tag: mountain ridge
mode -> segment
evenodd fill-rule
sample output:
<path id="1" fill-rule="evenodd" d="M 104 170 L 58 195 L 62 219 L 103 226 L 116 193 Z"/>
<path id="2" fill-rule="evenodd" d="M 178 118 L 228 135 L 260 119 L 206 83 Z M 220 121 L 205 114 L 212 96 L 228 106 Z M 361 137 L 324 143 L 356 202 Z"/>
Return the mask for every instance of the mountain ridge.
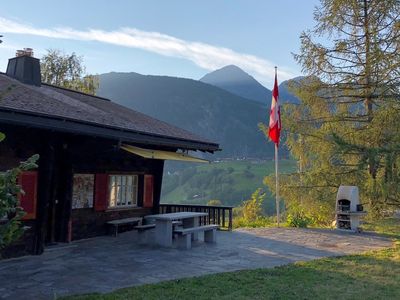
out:
<path id="1" fill-rule="evenodd" d="M 190 131 L 209 140 L 219 143 L 223 151 L 215 153 L 214 157 L 221 158 L 241 158 L 245 157 L 266 158 L 273 158 L 273 147 L 272 143 L 267 142 L 265 137 L 258 127 L 259 122 L 267 123 L 267 102 L 261 103 L 244 98 L 212 85 L 192 79 L 166 76 L 144 75 L 133 72 L 126 73 L 116 72 L 112 72 L 99 75 L 100 85 L 97 95 L 109 98 L 121 104 L 171 124 Z"/>

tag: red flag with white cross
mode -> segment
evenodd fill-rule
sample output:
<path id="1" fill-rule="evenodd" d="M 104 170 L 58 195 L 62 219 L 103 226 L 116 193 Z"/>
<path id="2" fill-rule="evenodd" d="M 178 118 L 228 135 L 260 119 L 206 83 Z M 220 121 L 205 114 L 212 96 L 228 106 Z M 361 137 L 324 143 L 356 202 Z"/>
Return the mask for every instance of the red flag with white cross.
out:
<path id="1" fill-rule="evenodd" d="M 279 95 L 277 79 L 277 75 L 275 72 L 275 78 L 274 87 L 272 93 L 272 98 L 270 114 L 269 127 L 269 138 L 278 146 L 279 144 L 281 127 L 280 106 L 278 101 Z"/>

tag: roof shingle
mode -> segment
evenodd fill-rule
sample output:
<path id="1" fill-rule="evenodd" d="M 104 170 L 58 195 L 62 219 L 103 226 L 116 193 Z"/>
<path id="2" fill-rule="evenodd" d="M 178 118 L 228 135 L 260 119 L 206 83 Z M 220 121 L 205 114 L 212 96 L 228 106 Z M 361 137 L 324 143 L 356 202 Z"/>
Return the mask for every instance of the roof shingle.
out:
<path id="1" fill-rule="evenodd" d="M 52 118 L 61 118 L 76 122 L 89 124 L 100 127 L 118 129 L 155 136 L 159 136 L 179 140 L 189 141 L 209 145 L 209 150 L 214 151 L 218 149 L 218 145 L 203 138 L 197 136 L 187 131 L 171 125 L 115 103 L 107 99 L 90 95 L 45 84 L 39 87 L 31 85 L 24 84 L 3 74 L 0 74 L 0 89 L 1 95 L 0 110 L 9 110 Z"/>

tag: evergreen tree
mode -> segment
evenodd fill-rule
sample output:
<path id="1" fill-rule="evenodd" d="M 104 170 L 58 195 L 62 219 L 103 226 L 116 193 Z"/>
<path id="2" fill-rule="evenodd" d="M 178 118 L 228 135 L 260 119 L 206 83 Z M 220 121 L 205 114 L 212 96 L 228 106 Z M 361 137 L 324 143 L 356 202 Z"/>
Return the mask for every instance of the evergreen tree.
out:
<path id="1" fill-rule="evenodd" d="M 294 55 L 308 77 L 292 86 L 302 104 L 287 106 L 283 114 L 283 123 L 288 132 L 288 145 L 294 157 L 299 160 L 299 172 L 285 177 L 282 181 L 281 192 L 289 207 L 305 206 L 326 222 L 333 211 L 335 196 L 338 186 L 342 184 L 360 186 L 362 202 L 370 205 L 369 209 L 376 212 L 387 205 L 400 205 L 399 173 L 400 153 L 400 108 L 399 94 L 400 82 L 400 2 L 393 0 L 384 1 L 374 0 L 321 0 L 320 6 L 315 10 L 314 16 L 317 23 L 314 29 L 304 32 L 301 36 L 301 52 Z M 272 187 L 271 178 L 267 178 L 266 182 Z"/>

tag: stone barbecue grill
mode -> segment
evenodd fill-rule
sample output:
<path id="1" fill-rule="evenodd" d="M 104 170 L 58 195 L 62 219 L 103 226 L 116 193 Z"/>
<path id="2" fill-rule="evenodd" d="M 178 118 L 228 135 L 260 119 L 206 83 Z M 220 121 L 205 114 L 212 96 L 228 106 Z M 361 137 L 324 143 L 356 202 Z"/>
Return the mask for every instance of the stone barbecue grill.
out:
<path id="1" fill-rule="evenodd" d="M 337 194 L 336 203 L 336 227 L 340 230 L 359 231 L 360 222 L 360 218 L 367 213 L 363 211 L 363 207 L 360 203 L 359 198 L 359 191 L 357 186 L 340 186 Z"/>

